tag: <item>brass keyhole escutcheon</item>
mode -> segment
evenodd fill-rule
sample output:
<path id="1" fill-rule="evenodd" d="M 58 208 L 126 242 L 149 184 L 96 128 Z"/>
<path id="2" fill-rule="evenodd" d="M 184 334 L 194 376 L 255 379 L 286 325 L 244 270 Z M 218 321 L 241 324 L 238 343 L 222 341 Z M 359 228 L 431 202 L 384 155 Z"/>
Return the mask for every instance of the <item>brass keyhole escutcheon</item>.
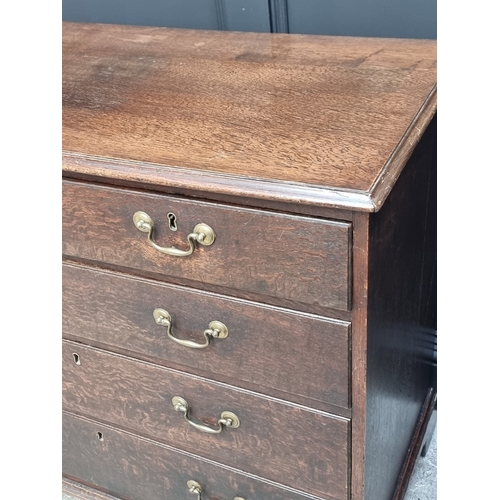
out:
<path id="1" fill-rule="evenodd" d="M 177 218 L 175 214 L 171 212 L 170 211 L 167 215 L 168 220 L 169 222 L 169 226 L 170 230 L 175 231 L 177 231 L 178 227 L 177 226 Z"/>

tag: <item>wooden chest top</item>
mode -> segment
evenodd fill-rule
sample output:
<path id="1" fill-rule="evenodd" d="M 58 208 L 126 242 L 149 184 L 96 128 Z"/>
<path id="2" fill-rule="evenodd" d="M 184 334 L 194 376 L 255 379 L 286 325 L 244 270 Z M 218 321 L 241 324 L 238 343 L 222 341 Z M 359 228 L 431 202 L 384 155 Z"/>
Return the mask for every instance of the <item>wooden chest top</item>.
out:
<path id="1" fill-rule="evenodd" d="M 99 176 L 139 183 L 173 186 L 243 196 L 371 211 L 379 209 L 436 109 L 436 41 L 225 32 L 90 24 L 63 23 L 63 167 L 67 175 L 82 178 Z"/>

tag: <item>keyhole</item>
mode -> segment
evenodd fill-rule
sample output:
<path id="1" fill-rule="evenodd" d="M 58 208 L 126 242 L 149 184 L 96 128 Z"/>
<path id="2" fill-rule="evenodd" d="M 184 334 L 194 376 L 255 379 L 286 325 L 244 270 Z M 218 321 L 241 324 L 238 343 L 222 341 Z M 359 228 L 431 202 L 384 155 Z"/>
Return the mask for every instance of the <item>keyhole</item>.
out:
<path id="1" fill-rule="evenodd" d="M 176 215 L 175 214 L 170 212 L 170 213 L 167 214 L 167 218 L 169 219 L 169 226 L 172 231 L 177 231 Z"/>
<path id="2" fill-rule="evenodd" d="M 97 432 L 97 437 L 99 441 L 103 441 L 104 440 L 102 432 Z"/>
<path id="3" fill-rule="evenodd" d="M 80 362 L 80 358 L 78 354 L 77 353 L 73 353 L 72 356 L 73 356 L 73 360 L 76 365 L 80 365 L 81 364 Z"/>

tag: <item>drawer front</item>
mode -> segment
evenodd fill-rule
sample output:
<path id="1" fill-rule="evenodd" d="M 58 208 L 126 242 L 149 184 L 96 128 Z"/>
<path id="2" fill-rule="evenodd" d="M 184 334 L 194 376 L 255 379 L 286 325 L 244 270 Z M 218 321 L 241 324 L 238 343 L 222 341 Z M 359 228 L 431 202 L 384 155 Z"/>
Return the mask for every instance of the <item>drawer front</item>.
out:
<path id="1" fill-rule="evenodd" d="M 187 481 L 194 480 L 202 487 L 202 500 L 218 499 L 231 500 L 237 496 L 245 500 L 306 500 L 311 498 L 259 479 L 249 477 L 245 474 L 219 465 L 168 446 L 163 445 L 94 421 L 63 412 L 63 438 L 62 442 L 63 454 L 62 464 L 64 475 L 102 489 L 118 496 L 132 500 L 192 500 L 197 498 L 188 491 Z"/>
<path id="2" fill-rule="evenodd" d="M 349 323 L 301 314 L 177 286 L 132 277 L 109 271 L 100 271 L 80 265 L 66 264 L 63 268 L 63 334 L 73 339 L 117 349 L 122 349 L 124 353 L 139 353 L 148 359 L 229 383 L 269 394 L 270 390 L 286 399 L 311 405 L 320 404 L 321 408 L 328 408 L 335 404 L 347 408 L 349 404 Z M 167 335 L 167 327 L 156 324 L 153 312 L 158 308 L 164 308 L 171 316 L 171 336 L 182 341 L 190 340 L 203 345 L 207 342 L 204 333 L 212 321 L 218 321 L 227 327 L 227 338 L 211 339 L 207 347 L 200 349 L 178 344 Z"/>
<path id="3" fill-rule="evenodd" d="M 349 420 L 287 404 L 228 386 L 148 363 L 142 362 L 76 343 L 65 341 L 63 345 L 63 409 L 101 420 L 183 450 L 314 495 L 330 499 L 344 499 L 348 491 L 348 450 Z M 242 424 L 237 428 L 224 428 L 220 434 L 208 434 L 193 427 L 171 403 L 174 396 L 182 397 L 190 406 L 188 417 L 195 422 L 215 429 L 224 411 L 234 412 Z M 74 361 L 76 353 L 79 365 Z"/>
<path id="4" fill-rule="evenodd" d="M 172 276 L 221 288 L 238 290 L 253 296 L 273 297 L 287 301 L 343 310 L 349 310 L 350 287 L 351 224 L 274 213 L 195 201 L 187 201 L 160 194 L 148 194 L 127 190 L 64 181 L 63 186 L 63 253 L 70 257 L 87 259 L 149 272 L 161 276 Z M 212 245 L 204 246 L 197 243 L 194 252 L 186 257 L 166 255 L 155 249 L 148 241 L 148 235 L 136 228 L 132 217 L 139 211 L 147 213 L 154 221 L 153 241 L 160 246 L 188 250 L 187 237 L 199 223 L 204 223 L 214 229 L 216 236 Z M 170 229 L 168 213 L 175 214 L 176 232 Z"/>

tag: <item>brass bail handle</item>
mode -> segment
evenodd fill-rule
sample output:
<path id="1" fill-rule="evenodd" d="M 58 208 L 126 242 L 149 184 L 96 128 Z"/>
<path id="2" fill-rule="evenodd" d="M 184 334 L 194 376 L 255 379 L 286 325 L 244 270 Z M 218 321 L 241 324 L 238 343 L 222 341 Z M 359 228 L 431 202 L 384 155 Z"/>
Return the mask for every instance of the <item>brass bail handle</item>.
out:
<path id="1" fill-rule="evenodd" d="M 202 495 L 202 488 L 200 484 L 197 481 L 193 480 L 188 480 L 187 483 L 189 493 L 196 494 L 197 496 L 197 500 L 202 500 L 201 493 Z M 234 497 L 233 500 L 245 500 L 244 498 L 237 496 L 239 497 Z"/>
<path id="2" fill-rule="evenodd" d="M 133 216 L 133 221 L 137 229 L 148 234 L 148 241 L 154 248 L 160 252 L 168 255 L 182 257 L 191 255 L 194 251 L 196 242 L 202 245 L 207 246 L 212 245 L 215 240 L 215 233 L 211 227 L 203 223 L 198 224 L 194 227 L 193 232 L 188 235 L 187 238 L 189 246 L 189 250 L 181 250 L 174 247 L 162 247 L 153 241 L 153 235 L 154 223 L 152 219 L 146 212 L 138 211 Z"/>
<path id="3" fill-rule="evenodd" d="M 218 427 L 214 428 L 204 424 L 198 423 L 190 419 L 188 415 L 189 406 L 186 400 L 178 396 L 176 396 L 171 400 L 175 410 L 183 413 L 186 421 L 196 429 L 203 432 L 213 434 L 220 434 L 224 427 L 233 428 L 238 428 L 240 424 L 239 418 L 234 413 L 227 411 L 223 411 L 218 421 Z"/>
<path id="4" fill-rule="evenodd" d="M 172 317 L 165 309 L 158 308 L 153 311 L 153 316 L 155 320 L 156 324 L 166 327 L 168 337 L 175 342 L 186 347 L 199 349 L 208 347 L 210 343 L 211 338 L 225 339 L 228 335 L 228 329 L 224 324 L 218 321 L 213 321 L 209 323 L 209 327 L 203 333 L 205 340 L 203 344 L 188 340 L 179 339 L 173 336 L 172 331 Z"/>

